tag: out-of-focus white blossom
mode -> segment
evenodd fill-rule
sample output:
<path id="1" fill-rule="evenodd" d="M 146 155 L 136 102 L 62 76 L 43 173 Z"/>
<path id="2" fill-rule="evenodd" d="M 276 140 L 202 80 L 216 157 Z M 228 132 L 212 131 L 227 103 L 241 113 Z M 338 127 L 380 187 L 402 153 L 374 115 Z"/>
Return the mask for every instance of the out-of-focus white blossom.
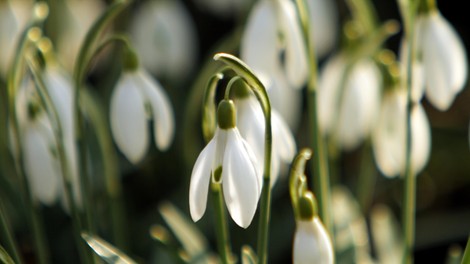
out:
<path id="1" fill-rule="evenodd" d="M 169 99 L 160 84 L 142 68 L 134 70 L 126 70 L 119 79 L 111 97 L 110 114 L 110 118 L 112 134 L 118 147 L 131 162 L 135 164 L 141 161 L 147 151 L 149 146 L 148 123 L 149 118 L 153 118 L 154 128 L 154 139 L 157 146 L 160 150 L 164 150 L 168 149 L 173 139 L 174 133 L 174 118 L 173 113 Z"/>
<path id="2" fill-rule="evenodd" d="M 241 59 L 249 65 L 254 71 L 266 87 L 270 96 L 273 108 L 278 110 L 283 117 L 293 129 L 297 126 L 301 102 L 300 98 L 301 92 L 291 90 L 302 88 L 306 81 L 308 73 L 306 48 L 304 44 L 296 9 L 293 2 L 286 0 L 278 0 L 272 1 L 262 0 L 255 4 L 249 16 L 247 24 L 242 39 L 240 51 Z"/>
<path id="3" fill-rule="evenodd" d="M 310 43 L 313 43 L 316 51 L 319 57 L 325 56 L 328 52 L 332 50 L 336 42 L 339 30 L 338 22 L 337 9 L 335 1 L 325 0 L 306 0 L 310 17 Z"/>
<path id="4" fill-rule="evenodd" d="M 136 11 L 131 24 L 131 36 L 136 49 L 138 53 L 144 55 L 140 59 L 145 68 L 158 76 L 163 76 L 168 77 L 174 80 L 178 80 L 188 75 L 195 66 L 196 56 L 198 48 L 198 42 L 194 23 L 184 5 L 178 0 L 161 0 L 157 1 L 148 1 L 142 4 Z"/>
<path id="5" fill-rule="evenodd" d="M 348 73 L 346 73 L 346 58 L 339 54 L 330 59 L 320 73 L 317 100 L 319 121 L 320 129 L 326 134 L 334 137 L 342 148 L 347 150 L 351 150 L 358 146 L 370 133 L 377 119 L 377 114 L 379 111 L 381 88 L 381 78 L 380 73 L 375 63 L 369 59 L 363 59 L 357 62 L 353 65 Z"/>
<path id="6" fill-rule="evenodd" d="M 220 180 L 222 184 L 224 198 L 229 212 L 232 218 L 240 227 L 247 228 L 250 224 L 256 211 L 258 201 L 261 193 L 262 183 L 261 175 L 257 171 L 257 161 L 255 155 L 248 144 L 241 136 L 236 126 L 236 119 L 227 127 L 220 127 L 220 114 L 219 116 L 219 124 L 212 139 L 202 151 L 197 159 L 192 171 L 191 176 L 189 195 L 189 201 L 191 217 L 194 221 L 198 221 L 203 215 L 206 209 L 207 199 L 209 186 L 211 179 L 215 181 L 214 176 L 216 170 L 221 169 L 221 176 Z M 234 110 L 233 103 L 228 101 L 222 102 L 232 104 Z M 232 113 L 235 119 L 235 113 Z"/>
<path id="7" fill-rule="evenodd" d="M 331 240 L 326 230 L 318 216 L 314 216 L 311 220 L 296 220 L 296 229 L 294 238 L 293 253 L 293 264 L 308 264 L 313 263 L 326 264 L 330 264 L 334 263 L 334 254 Z"/>
<path id="8" fill-rule="evenodd" d="M 418 15 L 415 25 L 415 40 L 416 58 L 413 62 L 413 91 L 419 91 L 424 88 L 427 98 L 438 110 L 445 111 L 450 107 L 454 100 L 456 95 L 462 90 L 467 79 L 468 70 L 466 53 L 465 48 L 458 34 L 452 26 L 441 14 L 437 9 Z M 406 51 L 403 47 L 407 45 L 402 45 L 402 49 L 401 53 L 405 54 L 402 59 L 403 73 L 406 66 Z M 413 99 L 417 102 L 417 98 L 413 92 Z M 404 75 L 406 82 L 406 73 Z"/>
<path id="9" fill-rule="evenodd" d="M 374 156 L 377 164 L 381 172 L 388 177 L 393 177 L 404 172 L 405 166 L 406 124 L 406 91 L 396 89 L 385 93 L 378 123 L 373 134 L 373 142 Z M 411 111 L 411 165 L 416 174 L 420 172 L 428 162 L 431 146 L 431 135 L 429 122 L 425 112 L 420 103 L 415 103 Z"/>

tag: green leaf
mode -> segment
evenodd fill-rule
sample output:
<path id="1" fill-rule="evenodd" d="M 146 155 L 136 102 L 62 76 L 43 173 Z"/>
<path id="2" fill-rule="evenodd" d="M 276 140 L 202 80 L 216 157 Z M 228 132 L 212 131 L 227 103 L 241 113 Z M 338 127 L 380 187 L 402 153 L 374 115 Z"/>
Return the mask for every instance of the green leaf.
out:
<path id="1" fill-rule="evenodd" d="M 119 250 L 107 242 L 96 236 L 94 236 L 84 232 L 82 233 L 82 237 L 87 243 L 93 251 L 107 263 L 110 264 L 132 264 L 137 263 L 130 258 Z"/>
<path id="2" fill-rule="evenodd" d="M 3 247 L 0 244 L 0 262 L 6 264 L 13 264 L 15 263 Z"/>

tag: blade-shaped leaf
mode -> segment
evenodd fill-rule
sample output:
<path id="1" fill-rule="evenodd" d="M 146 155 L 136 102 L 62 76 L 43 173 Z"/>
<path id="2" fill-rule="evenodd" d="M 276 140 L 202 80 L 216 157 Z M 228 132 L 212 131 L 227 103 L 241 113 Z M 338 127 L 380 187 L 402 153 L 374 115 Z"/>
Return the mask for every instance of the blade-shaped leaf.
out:
<path id="1" fill-rule="evenodd" d="M 0 244 L 0 261 L 1 263 L 10 264 L 14 264 L 14 261 L 12 259 L 3 247 Z"/>
<path id="2" fill-rule="evenodd" d="M 130 258 L 119 250 L 107 242 L 98 237 L 91 235 L 87 233 L 82 233 L 82 238 L 84 239 L 97 255 L 101 257 L 106 263 L 111 264 L 135 264 L 137 263 Z"/>
<path id="3" fill-rule="evenodd" d="M 245 244 L 242 248 L 242 264 L 254 264 L 258 263 L 258 259 L 256 255 L 256 254 L 250 246 L 246 245 Z"/>

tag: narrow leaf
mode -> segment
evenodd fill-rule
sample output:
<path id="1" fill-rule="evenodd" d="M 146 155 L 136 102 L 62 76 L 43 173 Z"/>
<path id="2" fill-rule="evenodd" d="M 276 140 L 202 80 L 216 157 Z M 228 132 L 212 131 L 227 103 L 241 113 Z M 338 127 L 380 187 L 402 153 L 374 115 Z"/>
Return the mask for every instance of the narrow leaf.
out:
<path id="1" fill-rule="evenodd" d="M 10 264 L 14 264 L 14 261 L 12 259 L 3 247 L 0 244 L 0 261 L 1 263 Z"/>
<path id="2" fill-rule="evenodd" d="M 82 233 L 82 237 L 87 243 L 93 251 L 107 263 L 110 264 L 132 264 L 137 263 L 130 258 L 119 250 L 107 242 L 98 237 L 91 235 L 87 233 Z"/>

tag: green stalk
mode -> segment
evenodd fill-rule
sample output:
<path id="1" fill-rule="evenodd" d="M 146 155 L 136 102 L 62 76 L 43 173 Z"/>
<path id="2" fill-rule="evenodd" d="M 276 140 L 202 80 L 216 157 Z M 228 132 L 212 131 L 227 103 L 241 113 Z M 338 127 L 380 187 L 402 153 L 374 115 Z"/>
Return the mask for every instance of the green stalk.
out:
<path id="1" fill-rule="evenodd" d="M 226 214 L 224 206 L 223 198 L 222 194 L 221 183 L 216 181 L 212 178 L 211 185 L 211 190 L 214 209 L 216 220 L 215 222 L 216 226 L 217 243 L 219 252 L 221 256 L 221 260 L 223 264 L 227 264 L 231 263 L 230 259 L 231 255 L 230 242 Z M 214 175 L 214 178 L 220 178 L 222 170 L 218 170 L 214 173 L 220 175 Z"/>
<path id="2" fill-rule="evenodd" d="M 98 40 L 106 26 L 110 23 L 112 19 L 116 17 L 131 2 L 124 0 L 117 0 L 101 15 L 88 32 L 81 46 L 78 58 L 74 70 L 74 83 L 75 93 L 74 112 L 76 128 L 76 139 L 79 152 L 79 171 L 82 196 L 84 200 L 84 205 L 87 223 L 87 228 L 92 235 L 96 233 L 96 230 L 94 222 L 92 218 L 93 206 L 93 202 L 91 190 L 91 186 L 88 173 L 89 169 L 87 160 L 86 131 L 85 122 L 83 114 L 80 110 L 80 91 L 82 88 L 85 77 L 87 67 L 94 53 L 93 50 L 95 48 L 97 40 Z"/>
<path id="3" fill-rule="evenodd" d="M 414 22 L 416 7 L 411 0 L 406 1 L 408 2 L 401 1 L 401 11 L 405 26 L 405 33 L 408 44 L 406 52 L 407 52 L 406 70 L 407 78 L 406 86 L 407 92 L 406 123 L 405 167 L 404 176 L 405 181 L 404 185 L 403 208 L 404 247 L 403 263 L 413 263 L 413 251 L 415 235 L 415 221 L 416 199 L 416 176 L 411 164 L 411 112 L 413 105 L 411 96 L 412 82 L 412 63 L 415 55 L 414 46 Z"/>
<path id="4" fill-rule="evenodd" d="M 218 60 L 221 61 L 233 69 L 239 76 L 243 78 L 255 95 L 262 108 L 265 119 L 265 146 L 264 167 L 263 184 L 260 205 L 260 213 L 258 235 L 258 251 L 259 263 L 263 264 L 267 263 L 268 256 L 267 254 L 269 230 L 271 199 L 271 189 L 270 185 L 271 171 L 272 141 L 271 112 L 271 107 L 268 95 L 264 86 L 251 69 L 243 62 L 235 56 L 223 53 L 219 53 L 214 56 L 214 60 Z"/>
<path id="5" fill-rule="evenodd" d="M 3 205 L 0 200 L 0 234 L 5 238 L 6 244 L 6 249 L 11 255 L 14 261 L 14 262 L 19 264 L 23 262 L 20 256 L 16 241 L 15 240 L 12 234 L 12 231 L 11 226 L 4 212 L 4 208 Z"/>
<path id="6" fill-rule="evenodd" d="M 314 49 L 314 44 L 310 40 L 310 21 L 305 0 L 296 0 L 296 4 L 298 11 L 304 39 L 305 46 L 308 54 L 309 77 L 307 85 L 307 95 L 308 110 L 310 114 L 310 131 L 312 134 L 312 148 L 314 155 L 312 166 L 312 170 L 314 173 L 313 190 L 317 196 L 319 208 L 319 215 L 332 238 L 333 233 L 330 206 L 331 201 L 330 194 L 329 170 L 327 156 L 327 150 L 321 133 L 319 127 L 318 120 L 317 97 L 317 62 L 316 53 Z"/>
<path id="7" fill-rule="evenodd" d="M 31 192 L 23 165 L 23 159 L 21 133 L 16 113 L 16 108 L 15 104 L 17 91 L 20 84 L 24 68 L 24 55 L 27 48 L 30 44 L 29 38 L 29 34 L 37 29 L 36 27 L 42 25 L 48 14 L 48 6 L 43 2 L 37 2 L 34 7 L 34 19 L 26 28 L 23 32 L 18 43 L 12 67 L 10 69 L 7 80 L 9 123 L 13 137 L 13 147 L 17 149 L 17 153 L 14 155 L 14 167 L 19 180 L 22 192 L 22 199 L 25 204 L 33 234 L 33 238 L 39 264 L 44 264 L 48 263 L 49 256 L 42 221 L 37 202 Z"/>
<path id="8" fill-rule="evenodd" d="M 63 145 L 64 141 L 63 132 L 58 113 L 51 99 L 39 70 L 39 66 L 36 64 L 31 56 L 27 56 L 26 60 L 27 60 L 30 70 L 33 75 L 36 86 L 43 106 L 46 110 L 48 116 L 53 126 L 53 130 L 55 141 L 55 146 L 57 150 L 59 159 L 61 172 L 63 179 L 64 188 L 67 201 L 71 211 L 73 222 L 73 226 L 75 241 L 76 241 L 80 256 L 83 262 L 87 261 L 87 253 L 81 238 L 81 229 L 82 227 L 80 217 L 73 196 L 72 176 L 71 175 L 69 163 L 67 159 L 66 152 Z"/>
<path id="9" fill-rule="evenodd" d="M 470 236 L 469 236 L 467 244 L 462 258 L 462 262 L 460 263 L 465 264 L 466 264 L 470 263 Z"/>

